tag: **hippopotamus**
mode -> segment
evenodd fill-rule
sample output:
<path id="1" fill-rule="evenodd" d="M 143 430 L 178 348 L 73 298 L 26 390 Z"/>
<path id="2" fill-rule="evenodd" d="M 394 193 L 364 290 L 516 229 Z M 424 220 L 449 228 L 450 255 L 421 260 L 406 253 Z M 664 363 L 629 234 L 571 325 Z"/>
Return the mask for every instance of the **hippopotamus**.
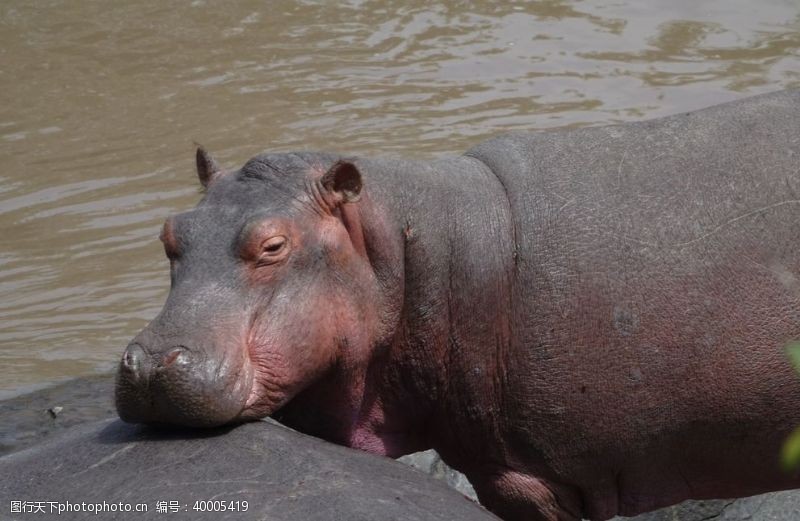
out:
<path id="1" fill-rule="evenodd" d="M 197 174 L 206 194 L 193 210 L 168 217 L 161 233 L 171 272 L 171 290 L 161 313 L 126 347 L 118 370 L 115 405 L 124 421 L 210 427 L 272 416 L 289 426 L 332 442 L 391 457 L 431 448 L 470 479 L 482 504 L 505 519 L 604 520 L 618 514 L 629 516 L 688 499 L 742 496 L 799 486 L 799 476 L 780 469 L 778 454 L 785 439 L 800 422 L 800 382 L 785 354 L 785 347 L 800 335 L 800 91 L 783 91 L 654 120 L 601 127 L 500 135 L 456 156 L 431 161 L 343 156 L 324 152 L 266 153 L 252 158 L 238 170 L 222 169 L 202 147 L 197 153 Z"/>

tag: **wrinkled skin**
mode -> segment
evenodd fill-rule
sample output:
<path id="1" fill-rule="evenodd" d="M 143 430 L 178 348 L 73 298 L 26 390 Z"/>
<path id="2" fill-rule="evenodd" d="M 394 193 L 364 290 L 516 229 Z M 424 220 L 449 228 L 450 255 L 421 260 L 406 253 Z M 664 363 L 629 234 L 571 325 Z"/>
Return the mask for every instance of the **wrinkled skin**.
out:
<path id="1" fill-rule="evenodd" d="M 777 455 L 782 442 L 800 421 L 800 382 L 783 354 L 785 344 L 800 337 L 800 93 L 783 92 L 644 123 L 572 131 L 505 135 L 477 146 L 463 156 L 434 162 L 358 159 L 351 162 L 324 153 L 258 155 L 237 172 L 224 173 L 200 150 L 197 172 L 209 191 L 195 210 L 169 219 L 161 237 L 172 260 L 172 290 L 163 310 L 122 355 L 116 405 L 125 421 L 215 425 L 272 415 L 296 429 L 373 453 L 394 456 L 432 447 L 471 479 L 483 504 L 506 519 L 606 519 L 616 514 L 631 515 L 691 498 L 729 497 L 798 486 L 798 477 L 780 472 Z"/>

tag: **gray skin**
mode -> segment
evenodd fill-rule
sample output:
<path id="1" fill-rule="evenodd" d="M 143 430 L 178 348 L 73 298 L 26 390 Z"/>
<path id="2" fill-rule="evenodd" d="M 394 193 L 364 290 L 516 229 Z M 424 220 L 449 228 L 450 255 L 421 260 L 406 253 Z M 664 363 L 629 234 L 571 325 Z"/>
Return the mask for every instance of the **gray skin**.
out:
<path id="1" fill-rule="evenodd" d="M 460 157 L 431 162 L 372 159 L 344 160 L 324 153 L 258 155 L 237 172 L 224 174 L 201 150 L 197 170 L 209 192 L 196 209 L 165 228 L 167 251 L 173 258 L 173 288 L 162 312 L 124 353 L 118 378 L 117 408 L 125 421 L 212 425 L 272 415 L 299 430 L 370 452 L 394 456 L 432 447 L 471 480 L 482 503 L 505 519 L 607 519 L 616 514 L 632 515 L 691 498 L 732 497 L 797 486 L 800 480 L 778 469 L 780 444 L 800 421 L 800 382 L 784 355 L 785 344 L 800 337 L 800 197 L 800 92 L 780 92 L 649 122 L 567 131 L 505 135 L 479 145 Z M 276 232 L 292 246 L 271 252 Z M 261 254 L 246 245 L 264 240 Z"/>
<path id="2" fill-rule="evenodd" d="M 283 521 L 382 520 L 448 521 L 454 519 L 489 521 L 498 519 L 441 482 L 403 464 L 334 445 L 292 431 L 274 423 L 254 422 L 231 429 L 225 427 L 204 431 L 166 431 L 128 425 L 116 420 L 106 420 L 73 428 L 33 448 L 0 458 L 2 519 L 55 519 L 64 520 L 111 519 L 121 521 L 135 521 L 152 519 L 233 521 L 278 520 Z M 11 513 L 11 501 L 104 504 L 146 504 L 148 512 L 50 512 L 50 504 L 44 503 L 44 512 Z M 157 502 L 177 502 L 180 510 L 158 513 Z"/>

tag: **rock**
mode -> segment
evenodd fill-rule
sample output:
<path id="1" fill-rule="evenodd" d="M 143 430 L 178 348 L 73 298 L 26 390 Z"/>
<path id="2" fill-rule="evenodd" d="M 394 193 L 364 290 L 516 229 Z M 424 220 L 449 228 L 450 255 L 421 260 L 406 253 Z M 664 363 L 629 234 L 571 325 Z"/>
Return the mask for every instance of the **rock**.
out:
<path id="1" fill-rule="evenodd" d="M 449 485 L 471 499 L 477 501 L 477 496 L 472 486 L 464 475 L 446 465 L 436 451 L 432 450 L 428 450 L 401 457 L 397 460 L 419 469 L 437 479 L 443 480 Z"/>
<path id="2" fill-rule="evenodd" d="M 105 420 L 68 430 L 39 445 L 0 458 L 0 475 L 15 477 L 0 482 L 0 503 L 13 519 L 85 519 L 97 515 L 84 509 L 93 508 L 118 520 L 162 519 L 165 513 L 157 513 L 159 506 L 168 513 L 172 504 L 178 510 L 166 516 L 170 519 L 301 520 L 331 519 L 478 520 L 496 519 L 479 505 L 423 473 L 392 460 L 337 446 L 296 432 L 268 420 L 230 428 L 201 431 L 167 431 L 128 425 L 116 420 Z M 81 505 L 81 512 L 57 511 L 68 503 Z M 134 510 L 138 504 L 146 504 L 148 512 L 125 511 L 127 504 Z M 29 513 L 41 505 L 45 513 Z M 27 502 L 24 507 L 11 501 Z"/>
<path id="3" fill-rule="evenodd" d="M 3 401 L 0 407 L 0 456 L 34 445 L 45 443 L 48 439 L 70 434 L 75 427 L 102 418 L 116 418 L 112 401 L 113 391 L 113 375 L 101 375 L 78 379 L 53 387 Z M 614 520 L 659 521 L 790 521 L 800 519 L 800 491 L 786 491 L 733 500 L 687 501 L 678 505 L 630 518 L 618 517 Z M 445 482 L 466 496 L 476 498 L 472 487 L 463 475 L 448 467 L 434 451 L 426 451 L 402 457 L 399 461 L 415 467 L 432 476 Z M 46 410 L 58 405 L 64 408 L 54 420 Z M 3 496 L 0 518 L 8 513 L 9 500 Z M 78 492 L 71 496 L 77 499 Z"/>
<path id="4" fill-rule="evenodd" d="M 687 501 L 675 506 L 644 514 L 631 518 L 613 518 L 617 520 L 654 521 L 792 521 L 800 519 L 800 491 L 794 490 L 772 493 L 731 500 Z"/>
<path id="5" fill-rule="evenodd" d="M 114 378 L 113 373 L 79 378 L 51 387 L 5 400 L 0 403 L 0 456 L 41 442 L 49 437 L 63 432 L 75 426 L 100 419 L 117 417 L 113 402 Z M 48 409 L 53 409 L 56 415 L 51 414 Z M 55 407 L 60 407 L 61 411 L 55 411 Z"/>

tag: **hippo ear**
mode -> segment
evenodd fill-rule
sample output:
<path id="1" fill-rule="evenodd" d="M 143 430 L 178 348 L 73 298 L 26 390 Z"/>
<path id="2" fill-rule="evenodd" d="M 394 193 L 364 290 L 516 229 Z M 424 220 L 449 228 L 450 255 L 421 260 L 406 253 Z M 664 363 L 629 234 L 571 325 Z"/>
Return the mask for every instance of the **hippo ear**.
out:
<path id="1" fill-rule="evenodd" d="M 320 182 L 322 186 L 333 198 L 336 205 L 347 203 L 353 203 L 359 200 L 363 184 L 361 175 L 357 167 L 352 162 L 345 160 L 339 160 L 322 176 Z"/>
<path id="2" fill-rule="evenodd" d="M 212 180 L 212 178 L 222 173 L 222 170 L 213 158 L 202 146 L 198 146 L 196 153 L 196 164 L 198 177 L 203 187 L 206 188 Z"/>

